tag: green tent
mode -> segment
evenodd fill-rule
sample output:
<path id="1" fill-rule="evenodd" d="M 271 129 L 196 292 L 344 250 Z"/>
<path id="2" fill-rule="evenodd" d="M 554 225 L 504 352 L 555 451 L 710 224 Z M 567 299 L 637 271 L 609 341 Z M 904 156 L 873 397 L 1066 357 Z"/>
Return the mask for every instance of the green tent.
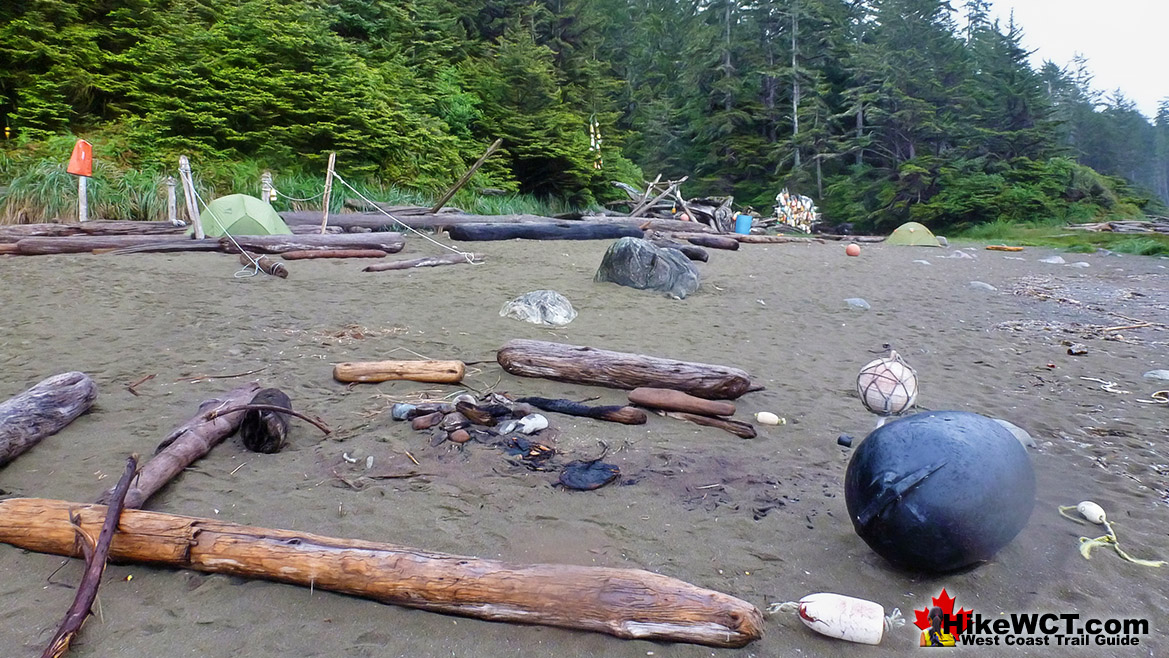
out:
<path id="1" fill-rule="evenodd" d="M 941 244 L 931 231 L 925 226 L 916 222 L 907 222 L 896 229 L 885 241 L 886 244 L 917 246 L 926 246 L 941 247 Z"/>
<path id="2" fill-rule="evenodd" d="M 293 233 L 270 204 L 257 198 L 243 194 L 233 194 L 215 199 L 200 214 L 200 219 L 205 235 L 209 237 L 219 237 L 227 233 L 233 235 L 289 235 Z"/>

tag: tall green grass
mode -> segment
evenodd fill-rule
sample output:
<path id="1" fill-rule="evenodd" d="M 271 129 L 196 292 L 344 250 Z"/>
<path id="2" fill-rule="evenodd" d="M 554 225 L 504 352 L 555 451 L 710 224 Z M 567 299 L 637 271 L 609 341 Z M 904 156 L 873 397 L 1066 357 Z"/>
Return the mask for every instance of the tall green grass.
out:
<path id="1" fill-rule="evenodd" d="M 953 237 L 958 240 L 1026 246 L 1037 246 L 1059 248 L 1078 253 L 1090 253 L 1100 249 L 1106 249 L 1113 252 L 1140 255 L 1169 255 L 1169 235 L 1159 234 L 1141 234 L 1101 232 L 1073 229 L 1062 223 L 1042 223 L 1014 224 L 1000 220 L 971 228 Z"/>

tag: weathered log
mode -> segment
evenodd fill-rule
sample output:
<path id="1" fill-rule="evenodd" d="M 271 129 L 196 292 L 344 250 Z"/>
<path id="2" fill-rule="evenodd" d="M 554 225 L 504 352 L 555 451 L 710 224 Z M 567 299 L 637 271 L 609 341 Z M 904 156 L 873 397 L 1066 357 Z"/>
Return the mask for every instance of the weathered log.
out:
<path id="1" fill-rule="evenodd" d="M 525 397 L 517 400 L 518 403 L 529 404 L 542 410 L 570 415 L 592 418 L 631 425 L 647 423 L 647 416 L 644 411 L 633 407 L 618 405 L 591 406 L 564 399 L 551 399 L 539 397 Z"/>
<path id="2" fill-rule="evenodd" d="M 16 243 L 0 243 L 0 255 L 15 255 L 19 254 L 19 249 Z"/>
<path id="3" fill-rule="evenodd" d="M 143 245 L 153 245 L 161 243 L 181 243 L 190 242 L 197 245 L 199 241 L 185 241 L 174 235 L 121 235 L 99 236 L 75 235 L 58 237 L 36 237 L 24 238 L 16 242 L 18 253 L 22 255 L 42 255 L 92 252 L 99 249 L 118 249 Z"/>
<path id="4" fill-rule="evenodd" d="M 226 251 L 233 252 L 237 250 L 235 244 L 247 250 L 263 253 L 279 253 L 302 250 L 343 249 L 375 249 L 390 253 L 396 253 L 404 247 L 404 239 L 400 233 L 384 233 L 284 235 L 250 236 L 234 236 L 234 243 L 226 237 L 220 239 L 221 247 Z"/>
<path id="5" fill-rule="evenodd" d="M 468 253 L 451 253 L 440 256 L 396 261 L 376 264 L 365 267 L 362 272 L 375 272 L 412 269 L 422 267 L 433 267 L 445 265 L 472 263 L 478 263 L 484 261 L 484 256 L 480 254 Z"/>
<path id="6" fill-rule="evenodd" d="M 805 244 L 818 243 L 823 243 L 823 239 L 819 237 L 800 237 L 777 235 L 749 235 L 733 233 L 727 233 L 719 236 L 739 243 L 758 244 L 768 244 L 801 243 Z M 714 248 L 731 248 L 729 247 L 717 247 L 704 241 L 708 236 L 698 233 L 692 234 L 688 233 L 672 236 L 676 238 L 684 238 L 693 243 Z"/>
<path id="7" fill-rule="evenodd" d="M 699 398 L 677 390 L 647 387 L 640 387 L 629 392 L 628 397 L 631 403 L 650 408 L 693 413 L 711 416 L 731 416 L 737 411 L 734 403 L 723 401 L 716 401 Z"/>
<path id="8" fill-rule="evenodd" d="M 709 258 L 709 254 L 703 249 L 692 244 L 684 244 L 663 238 L 655 238 L 650 241 L 657 246 L 665 248 L 671 248 L 679 251 L 691 261 L 708 262 Z"/>
<path id="9" fill-rule="evenodd" d="M 242 265 L 258 267 L 264 273 L 282 278 L 288 278 L 288 269 L 282 262 L 274 260 L 270 257 L 266 255 L 259 255 L 248 252 L 244 252 L 239 255 L 239 261 Z"/>
<path id="10" fill-rule="evenodd" d="M 330 537 L 294 531 L 246 526 L 216 520 L 134 510 L 123 511 L 110 550 L 111 560 L 161 565 L 283 582 L 359 596 L 387 603 L 496 621 L 538 624 L 606 633 L 623 638 L 695 643 L 723 647 L 741 647 L 763 635 L 763 617 L 756 607 L 737 598 L 644 570 L 549 564 L 518 565 L 505 562 L 431 552 L 383 543 Z M 83 530 L 95 533 L 107 511 L 103 506 L 42 499 L 11 499 L 0 501 L 0 540 L 23 549 L 66 556 L 79 556 L 70 515 L 76 515 Z"/>
<path id="11" fill-rule="evenodd" d="M 298 224 L 288 226 L 294 235 L 321 234 L 320 225 Z M 345 229 L 339 226 L 330 225 L 325 228 L 324 234 L 337 234 L 346 233 Z"/>
<path id="12" fill-rule="evenodd" d="M 724 235 L 700 235 L 688 235 L 686 238 L 688 242 L 694 245 L 716 249 L 729 250 L 739 250 L 739 241 L 731 237 Z"/>
<path id="13" fill-rule="evenodd" d="M 159 445 L 154 456 L 143 466 L 138 477 L 126 497 L 126 507 L 133 509 L 141 507 L 144 502 L 190 464 L 205 455 L 216 445 L 236 432 L 246 412 L 242 410 L 223 414 L 222 411 L 247 404 L 261 388 L 255 381 L 236 388 L 219 398 L 210 399 L 201 403 L 197 414 L 192 418 L 172 431 Z M 114 492 L 111 488 L 98 499 L 99 503 L 109 503 Z"/>
<path id="14" fill-rule="evenodd" d="M 26 391 L 0 404 L 0 468 L 44 439 L 58 432 L 91 407 L 97 397 L 97 388 L 92 379 L 82 372 L 68 372 L 46 378 Z"/>
<path id="15" fill-rule="evenodd" d="M 746 392 L 751 385 L 749 374 L 737 368 L 667 359 L 536 340 L 515 339 L 504 345 L 497 353 L 497 361 L 508 373 L 528 377 L 541 377 L 555 380 L 630 389 L 646 386 L 679 390 L 707 399 L 734 399 Z"/>
<path id="16" fill-rule="evenodd" d="M 43 223 L 0 226 L 0 243 L 16 242 L 24 238 L 33 237 L 51 237 L 85 235 L 85 236 L 181 234 L 188 230 L 187 226 L 181 225 L 177 226 L 168 221 L 91 221 L 83 223 Z"/>
<path id="17" fill-rule="evenodd" d="M 719 418 L 681 412 L 666 412 L 667 416 L 689 421 L 701 425 L 719 428 L 745 439 L 755 438 L 757 435 L 754 426 L 748 423 L 724 418 Z"/>
<path id="18" fill-rule="evenodd" d="M 645 234 L 640 229 L 611 223 L 594 223 L 564 221 L 560 222 L 496 224 L 460 224 L 447 227 L 448 234 L 452 240 L 463 241 L 490 241 L 516 239 L 555 240 L 572 240 L 615 239 L 623 237 L 641 237 Z"/>
<path id="19" fill-rule="evenodd" d="M 491 215 L 475 215 L 448 208 L 437 214 L 430 213 L 427 208 L 384 205 L 386 211 L 392 214 L 394 219 L 380 212 L 347 213 L 330 217 L 330 225 L 349 229 L 360 228 L 374 230 L 399 230 L 399 223 L 414 229 L 444 229 L 451 226 L 473 224 L 555 223 L 562 218 L 525 214 Z M 645 230 L 656 230 L 669 232 L 714 233 L 714 229 L 697 222 L 655 218 L 632 218 L 620 216 L 589 215 L 563 221 L 591 224 L 599 223 L 623 226 Z M 319 228 L 320 212 L 291 211 L 279 214 L 290 227 L 313 224 Z"/>
<path id="20" fill-rule="evenodd" d="M 336 380 L 343 382 L 352 382 L 373 383 L 396 380 L 406 380 L 433 383 L 459 383 L 465 375 L 465 365 L 462 361 L 450 360 L 392 361 L 338 363 L 335 367 L 333 375 Z"/>
<path id="21" fill-rule="evenodd" d="M 91 612 L 108 558 L 109 550 L 120 516 L 124 508 L 124 500 L 130 486 L 130 482 L 137 470 L 137 456 L 131 456 L 128 460 L 123 474 L 116 485 L 97 540 L 92 550 L 86 552 L 87 564 L 73 603 L 68 610 L 60 627 L 41 658 L 59 658 L 65 654 Z"/>
<path id="22" fill-rule="evenodd" d="M 329 249 L 327 250 L 302 250 L 290 251 L 280 254 L 281 258 L 288 260 L 317 259 L 338 259 L 361 258 L 383 258 L 388 255 L 385 251 L 373 249 Z"/>
<path id="23" fill-rule="evenodd" d="M 190 239 L 176 239 L 172 241 L 164 241 L 156 243 L 144 244 L 114 249 L 107 248 L 92 250 L 96 254 L 107 253 L 113 255 L 121 255 L 139 253 L 205 252 L 222 252 L 221 246 L 218 238 L 205 238 L 200 240 Z"/>

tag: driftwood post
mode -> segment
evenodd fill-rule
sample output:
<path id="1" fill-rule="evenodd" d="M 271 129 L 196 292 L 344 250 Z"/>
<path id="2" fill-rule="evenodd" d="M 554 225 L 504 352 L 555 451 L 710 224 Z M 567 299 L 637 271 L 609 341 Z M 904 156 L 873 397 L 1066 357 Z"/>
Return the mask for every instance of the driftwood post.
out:
<path id="1" fill-rule="evenodd" d="M 177 225 L 180 223 L 178 219 L 177 212 L 176 181 L 174 177 L 168 175 L 165 181 L 167 192 L 167 207 L 168 221 L 172 224 Z"/>
<path id="2" fill-rule="evenodd" d="M 261 200 L 267 203 L 271 203 L 274 199 L 273 188 L 272 175 L 270 171 L 263 171 L 261 177 Z"/>
<path id="3" fill-rule="evenodd" d="M 606 633 L 623 638 L 695 643 L 723 647 L 740 647 L 762 636 L 763 618 L 757 607 L 737 598 L 645 570 L 546 564 L 523 565 L 433 552 L 388 544 L 240 525 L 216 520 L 126 509 L 122 514 L 110 551 L 111 559 L 138 562 L 278 581 L 359 596 L 393 604 L 496 621 L 538 624 Z M 71 515 L 77 518 L 82 529 L 94 534 L 106 515 L 106 507 L 43 499 L 11 499 L 0 501 L 0 541 L 28 550 L 68 556 L 79 556 Z"/>
<path id="4" fill-rule="evenodd" d="M 438 201 L 430 210 L 430 213 L 437 213 L 454 195 L 460 189 L 469 181 L 472 176 L 498 148 L 502 143 L 502 139 L 498 139 L 490 145 L 486 151 L 468 170 Z"/>
<path id="5" fill-rule="evenodd" d="M 750 376 L 742 370 L 725 366 L 679 361 L 536 340 L 517 339 L 508 342 L 497 352 L 497 361 L 508 373 L 528 377 L 541 377 L 555 380 L 628 389 L 650 387 L 674 389 L 707 399 L 735 399 L 751 389 Z"/>
<path id="6" fill-rule="evenodd" d="M 320 234 L 325 234 L 328 223 L 331 197 L 331 192 L 334 174 L 336 156 L 336 152 L 330 152 L 327 167 L 325 186 L 323 197 L 323 212 L 320 230 Z"/>
<path id="7" fill-rule="evenodd" d="M 90 377 L 80 372 L 68 372 L 46 378 L 28 390 L 0 404 L 0 468 L 44 439 L 58 432 L 91 407 L 97 396 L 96 386 Z"/>
<path id="8" fill-rule="evenodd" d="M 184 188 L 184 193 L 187 211 L 194 228 L 194 238 L 199 240 L 203 239 L 205 235 L 201 222 L 196 200 L 191 168 L 188 157 L 184 155 L 179 157 L 179 167 L 180 175 Z"/>
<path id="9" fill-rule="evenodd" d="M 246 412 L 242 410 L 220 415 L 221 411 L 246 405 L 260 389 L 260 384 L 253 382 L 236 388 L 221 397 L 204 401 L 195 416 L 171 432 L 159 445 L 154 456 L 143 466 L 138 477 L 125 499 L 125 506 L 132 509 L 141 507 L 144 502 L 190 464 L 205 455 L 216 445 L 234 433 L 238 428 Z M 99 498 L 98 503 L 110 503 L 115 489 L 110 489 Z"/>

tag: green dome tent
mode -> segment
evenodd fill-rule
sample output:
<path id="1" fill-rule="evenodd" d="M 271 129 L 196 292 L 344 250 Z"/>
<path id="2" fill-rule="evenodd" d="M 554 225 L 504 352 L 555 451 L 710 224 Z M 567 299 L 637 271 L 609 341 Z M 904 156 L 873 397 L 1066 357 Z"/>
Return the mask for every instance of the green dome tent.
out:
<path id="1" fill-rule="evenodd" d="M 907 222 L 899 227 L 885 240 L 886 244 L 917 246 L 926 246 L 941 247 L 940 242 L 926 226 L 916 222 Z"/>
<path id="2" fill-rule="evenodd" d="M 257 198 L 243 194 L 234 194 L 214 199 L 199 216 L 206 237 L 220 237 L 227 233 L 233 235 L 289 235 L 293 233 L 270 204 Z"/>

